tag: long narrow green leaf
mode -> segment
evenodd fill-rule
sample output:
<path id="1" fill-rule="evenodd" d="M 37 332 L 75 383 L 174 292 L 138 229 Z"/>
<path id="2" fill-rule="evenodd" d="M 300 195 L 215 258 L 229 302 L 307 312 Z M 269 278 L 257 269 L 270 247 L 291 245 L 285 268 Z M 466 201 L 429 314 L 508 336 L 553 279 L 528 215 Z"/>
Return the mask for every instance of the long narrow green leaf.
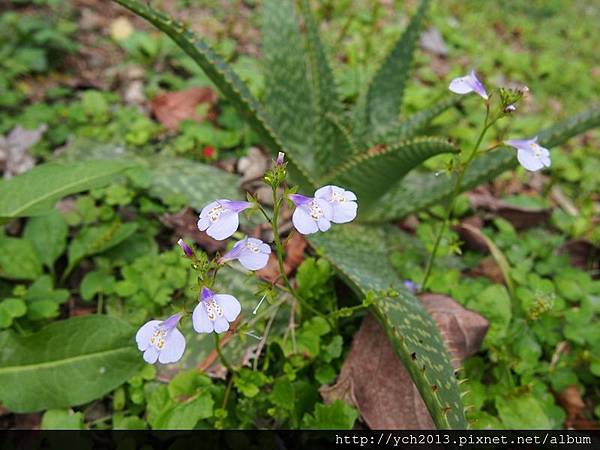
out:
<path id="1" fill-rule="evenodd" d="M 383 222 L 400 218 L 445 200 L 449 197 L 453 188 L 453 181 L 448 175 L 437 176 L 432 173 L 425 174 L 412 174 L 408 176 L 398 185 L 381 197 L 370 213 L 368 221 Z M 514 150 L 509 148 L 501 148 L 484 156 L 475 159 L 465 174 L 462 185 L 462 191 L 468 190 L 492 179 L 507 170 L 515 168 L 518 164 Z M 547 147 L 554 147 L 589 129 L 600 126 L 600 106 L 596 106 L 562 121 L 557 124 L 538 133 L 540 143 Z"/>
<path id="2" fill-rule="evenodd" d="M 69 164 L 53 163 L 43 164 L 11 179 L 0 181 L 0 222 L 16 217 L 40 215 L 52 210 L 55 202 L 65 196 L 107 184 L 118 174 L 132 165 L 123 161 L 89 161 L 85 163 L 73 163 Z"/>
<path id="3" fill-rule="evenodd" d="M 265 75 L 267 80 L 265 98 L 265 108 L 272 125 L 285 144 L 291 156 L 300 161 L 313 174 L 316 169 L 314 143 L 315 120 L 317 116 L 313 103 L 311 92 L 311 86 L 307 77 L 308 70 L 305 58 L 302 38 L 293 0 L 264 0 L 262 12 L 262 45 Z"/>
<path id="4" fill-rule="evenodd" d="M 356 107 L 358 108 L 356 116 L 359 121 L 368 123 L 368 134 L 371 136 L 379 133 L 397 120 L 400 114 L 404 90 L 420 33 L 422 22 L 428 7 L 429 0 L 422 0 L 418 10 L 411 20 L 407 28 L 374 76 L 366 94 L 366 100 L 359 101 Z M 357 128 L 365 127 L 361 124 L 356 124 Z"/>
<path id="5" fill-rule="evenodd" d="M 416 113 L 404 120 L 394 124 L 381 131 L 378 135 L 374 137 L 369 147 L 379 144 L 389 144 L 414 137 L 419 132 L 423 130 L 431 121 L 450 108 L 460 103 L 460 98 L 454 97 L 449 97 L 436 103 L 430 107 Z"/>
<path id="6" fill-rule="evenodd" d="M 285 151 L 288 155 L 290 171 L 296 182 L 302 186 L 309 187 L 314 185 L 309 174 L 308 167 L 302 159 L 295 158 L 297 153 L 288 148 L 282 141 L 281 137 L 277 135 L 257 101 L 246 86 L 239 78 L 230 66 L 221 58 L 200 38 L 180 23 L 143 3 L 135 0 L 113 0 L 145 19 L 164 32 L 186 53 L 198 64 L 217 87 L 245 118 L 254 131 L 261 137 L 272 152 Z"/>
<path id="7" fill-rule="evenodd" d="M 375 147 L 366 153 L 355 156 L 340 168 L 323 180 L 324 184 L 328 182 L 342 186 L 353 191 L 358 197 L 361 207 L 361 217 L 369 211 L 371 205 L 375 204 L 382 195 L 395 185 L 412 169 L 427 159 L 437 154 L 455 152 L 456 148 L 446 140 L 435 138 L 416 138 L 418 139 L 403 142 L 390 146 Z"/>
<path id="8" fill-rule="evenodd" d="M 405 366 L 418 389 L 437 427 L 441 429 L 460 428 L 467 428 L 460 392 L 447 350 L 435 322 L 417 299 L 404 288 L 401 281 L 389 264 L 384 228 L 349 224 L 332 229 L 327 233 L 311 235 L 309 240 L 312 245 L 321 251 L 341 275 L 360 296 L 364 296 L 370 291 L 375 292 L 377 299 L 371 310 L 384 327 L 395 352 Z M 397 296 L 389 294 L 390 288 L 397 292 Z"/>
<path id="9" fill-rule="evenodd" d="M 318 173 L 322 174 L 351 155 L 352 149 L 342 129 L 331 118 L 343 116 L 343 109 L 337 94 L 334 77 L 320 38 L 317 25 L 311 12 L 308 0 L 302 0 L 302 15 L 304 20 L 306 41 L 306 53 L 308 57 L 309 79 L 311 83 L 315 110 L 316 113 L 314 127 L 316 159 L 319 168 Z"/>

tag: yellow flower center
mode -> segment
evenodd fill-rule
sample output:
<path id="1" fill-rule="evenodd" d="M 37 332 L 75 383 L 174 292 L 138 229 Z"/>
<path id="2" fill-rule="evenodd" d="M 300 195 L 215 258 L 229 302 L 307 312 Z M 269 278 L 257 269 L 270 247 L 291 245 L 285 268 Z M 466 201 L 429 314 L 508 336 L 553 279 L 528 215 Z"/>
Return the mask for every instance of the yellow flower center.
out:
<path id="1" fill-rule="evenodd" d="M 206 303 L 206 310 L 209 320 L 214 321 L 218 318 L 222 317 L 223 313 L 222 309 L 213 298 L 213 299 L 208 300 Z"/>
<path id="2" fill-rule="evenodd" d="M 345 197 L 341 194 L 334 191 L 333 190 L 330 198 L 330 202 L 340 203 L 344 203 L 346 201 Z"/>
<path id="3" fill-rule="evenodd" d="M 313 200 L 310 205 L 309 208 L 309 214 L 314 220 L 318 220 L 320 218 L 324 215 L 324 213 L 321 207 L 317 204 L 315 200 Z"/>
<path id="4" fill-rule="evenodd" d="M 167 334 L 167 330 L 163 328 L 157 328 L 152 336 L 151 335 L 150 341 L 150 345 L 154 347 L 158 350 L 162 350 L 165 344 L 165 339 Z"/>
<path id="5" fill-rule="evenodd" d="M 531 148 L 533 152 L 535 157 L 540 158 L 542 157 L 543 151 L 542 153 L 542 148 L 536 143 L 532 143 L 531 146 Z"/>
<path id="6" fill-rule="evenodd" d="M 258 253 L 259 251 L 259 250 L 258 246 L 253 243 L 247 241 L 245 244 L 245 248 L 246 248 L 255 253 Z"/>
<path id="7" fill-rule="evenodd" d="M 218 205 L 209 210 L 208 215 L 210 221 L 212 222 L 216 222 L 219 218 L 221 214 L 225 209 L 222 205 Z"/>

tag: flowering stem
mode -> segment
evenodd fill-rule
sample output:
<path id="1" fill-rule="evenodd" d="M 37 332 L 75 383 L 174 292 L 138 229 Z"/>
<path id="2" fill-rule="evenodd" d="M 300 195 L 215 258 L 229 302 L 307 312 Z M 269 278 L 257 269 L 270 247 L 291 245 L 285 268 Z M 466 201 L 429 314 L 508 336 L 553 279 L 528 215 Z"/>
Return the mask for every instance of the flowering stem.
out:
<path id="1" fill-rule="evenodd" d="M 486 133 L 493 123 L 493 121 L 488 124 L 490 110 L 490 106 L 489 102 L 486 102 L 486 114 L 482 130 L 468 158 L 465 163 L 460 165 L 458 173 L 456 177 L 454 188 L 450 198 L 450 203 L 437 234 L 432 252 L 428 260 L 423 280 L 421 284 L 421 291 L 425 291 L 436 256 L 443 234 L 449 222 L 456 203 L 456 200 L 460 192 L 462 182 L 466 170 L 475 157 L 483 139 Z"/>
<path id="2" fill-rule="evenodd" d="M 314 314 L 322 317 L 327 320 L 331 327 L 334 328 L 333 324 L 329 318 L 306 302 L 295 292 L 285 271 L 284 262 L 284 248 L 279 235 L 278 226 L 278 219 L 283 199 L 277 199 L 277 188 L 273 185 L 272 190 L 274 210 L 273 211 L 273 215 L 270 222 L 272 227 L 280 275 L 283 279 L 288 292 L 305 308 Z"/>
<path id="3" fill-rule="evenodd" d="M 215 349 L 221 362 L 226 368 L 228 372 L 233 373 L 233 371 L 232 367 L 228 361 L 225 357 L 220 346 L 220 338 L 219 334 L 215 332 L 214 334 L 215 344 Z"/>

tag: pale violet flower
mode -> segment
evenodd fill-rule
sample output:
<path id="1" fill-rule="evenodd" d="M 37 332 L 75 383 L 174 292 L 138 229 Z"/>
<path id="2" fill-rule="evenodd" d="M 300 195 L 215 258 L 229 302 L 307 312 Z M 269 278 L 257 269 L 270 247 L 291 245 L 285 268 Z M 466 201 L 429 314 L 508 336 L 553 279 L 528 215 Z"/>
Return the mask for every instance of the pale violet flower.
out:
<path id="1" fill-rule="evenodd" d="M 420 289 L 420 285 L 416 283 L 411 280 L 404 280 L 403 283 L 404 287 L 412 293 L 414 294 Z"/>
<path id="2" fill-rule="evenodd" d="M 354 193 L 337 186 L 331 185 L 330 185 L 319 188 L 315 193 L 315 198 L 327 201 L 332 206 L 332 216 L 331 221 L 338 224 L 350 222 L 356 217 L 358 204 L 356 202 L 357 198 Z"/>
<path id="3" fill-rule="evenodd" d="M 192 257 L 194 253 L 191 247 L 189 246 L 180 238 L 177 242 L 177 243 L 181 248 L 186 256 L 188 257 Z"/>
<path id="4" fill-rule="evenodd" d="M 178 313 L 170 317 L 164 321 L 152 320 L 143 325 L 138 331 L 136 335 L 136 342 L 139 350 L 144 352 L 143 357 L 147 363 L 153 364 L 158 360 L 161 364 L 173 363 L 179 360 L 182 356 L 186 347 L 185 339 L 182 333 L 176 328 L 182 315 Z"/>
<path id="5" fill-rule="evenodd" d="M 488 99 L 488 95 L 485 88 L 476 75 L 475 71 L 473 69 L 468 75 L 461 77 L 456 78 L 452 80 L 449 86 L 449 90 L 454 93 L 463 95 L 472 92 L 474 92 L 486 100 Z"/>
<path id="6" fill-rule="evenodd" d="M 304 234 L 311 234 L 320 231 L 327 231 L 331 226 L 331 221 L 333 217 L 333 209 L 329 202 L 320 198 L 312 198 L 297 194 L 290 194 L 289 197 L 296 207 L 292 217 L 293 224 L 299 233 Z"/>
<path id="7" fill-rule="evenodd" d="M 199 333 L 210 333 L 214 331 L 218 333 L 223 333 L 229 329 L 229 323 L 235 321 L 241 311 L 241 306 L 238 300 L 231 295 L 225 294 L 215 294 L 209 289 L 203 286 L 200 297 L 200 301 L 193 312 L 192 318 L 194 330 Z"/>
<path id="8" fill-rule="evenodd" d="M 550 153 L 549 150 L 541 146 L 537 142 L 538 138 L 537 137 L 527 140 L 509 140 L 505 143 L 517 149 L 517 157 L 520 164 L 528 171 L 537 171 L 546 167 L 551 167 Z"/>
<path id="9" fill-rule="evenodd" d="M 229 238 L 237 229 L 239 225 L 239 213 L 244 210 L 252 206 L 251 203 L 243 201 L 233 201 L 225 199 L 220 199 L 209 204 L 202 209 L 197 225 L 200 231 L 206 231 L 209 236 L 217 240 L 223 240 Z"/>
<path id="10" fill-rule="evenodd" d="M 283 152 L 279 152 L 276 161 L 276 165 L 278 166 L 282 166 L 284 162 L 285 155 Z"/>
<path id="11" fill-rule="evenodd" d="M 248 270 L 258 270 L 264 268 L 267 264 L 271 250 L 270 246 L 259 239 L 248 237 L 237 242 L 232 249 L 220 258 L 218 262 L 223 263 L 228 261 L 237 260 Z"/>

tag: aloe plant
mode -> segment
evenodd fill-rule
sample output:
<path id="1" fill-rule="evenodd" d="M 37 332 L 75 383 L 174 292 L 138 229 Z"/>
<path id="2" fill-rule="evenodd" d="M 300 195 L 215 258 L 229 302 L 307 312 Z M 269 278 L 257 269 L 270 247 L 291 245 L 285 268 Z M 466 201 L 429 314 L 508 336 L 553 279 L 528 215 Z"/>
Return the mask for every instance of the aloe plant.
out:
<path id="1" fill-rule="evenodd" d="M 388 263 L 386 239 L 392 228 L 380 225 L 445 200 L 452 191 L 451 180 L 411 171 L 432 156 L 457 151 L 447 140 L 419 135 L 429 122 L 457 102 L 453 99 L 444 100 L 406 119 L 399 120 L 404 90 L 428 1 L 423 0 L 407 28 L 350 110 L 337 96 L 334 78 L 307 0 L 263 0 L 263 56 L 267 83 L 264 104 L 258 101 L 230 67 L 199 37 L 182 24 L 135 0 L 114 0 L 148 21 L 171 37 L 204 71 L 222 93 L 239 111 L 273 154 L 282 151 L 286 153 L 293 182 L 308 191 L 327 183 L 340 184 L 356 193 L 361 201 L 359 223 L 309 239 L 361 297 L 374 290 L 380 294 L 371 311 L 382 323 L 398 356 L 406 366 L 438 428 L 467 428 L 457 381 L 446 348 L 434 322 L 415 297 L 406 290 Z M 516 165 L 514 157 L 504 150 L 499 149 L 477 159 L 465 174 L 462 189 L 467 189 L 492 178 Z M 600 123 L 600 108 L 595 108 L 540 133 L 540 141 L 546 146 L 556 145 L 577 134 Z M 181 193 L 186 196 L 191 189 L 182 188 Z"/>

